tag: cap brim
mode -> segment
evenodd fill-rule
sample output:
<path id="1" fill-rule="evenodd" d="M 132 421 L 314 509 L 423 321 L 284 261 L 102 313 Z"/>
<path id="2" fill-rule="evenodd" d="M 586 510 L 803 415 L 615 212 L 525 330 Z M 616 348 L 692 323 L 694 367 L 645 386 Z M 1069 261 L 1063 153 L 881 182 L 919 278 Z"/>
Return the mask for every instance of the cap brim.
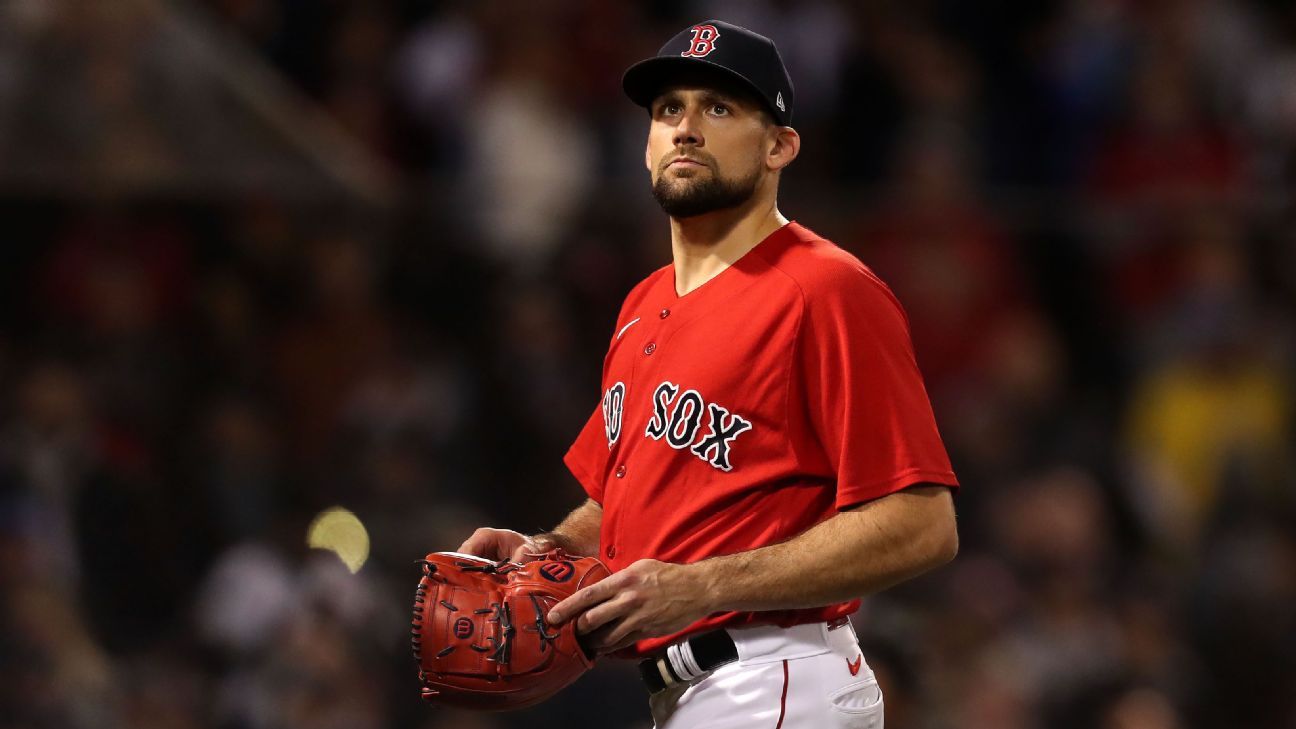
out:
<path id="1" fill-rule="evenodd" d="M 780 114 L 772 108 L 757 85 L 744 76 L 726 67 L 698 58 L 655 57 L 638 62 L 627 69 L 623 76 L 622 83 L 624 92 L 637 105 L 648 108 L 659 93 L 670 84 L 692 74 L 713 74 L 719 78 L 734 82 L 749 92 L 775 115 L 776 119 L 781 118 Z"/>

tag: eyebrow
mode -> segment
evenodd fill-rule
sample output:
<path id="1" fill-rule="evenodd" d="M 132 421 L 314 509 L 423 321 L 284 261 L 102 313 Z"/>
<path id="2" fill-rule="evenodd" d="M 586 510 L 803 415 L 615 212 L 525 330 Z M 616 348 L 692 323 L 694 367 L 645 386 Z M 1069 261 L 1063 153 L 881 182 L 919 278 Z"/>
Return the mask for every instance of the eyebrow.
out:
<path id="1" fill-rule="evenodd" d="M 711 89 L 701 91 L 700 100 L 704 105 L 720 103 L 735 107 L 742 106 L 738 98 L 724 92 Z M 655 109 L 666 104 L 682 104 L 683 98 L 679 91 L 674 90 L 663 93 L 653 101 L 651 108 Z"/>

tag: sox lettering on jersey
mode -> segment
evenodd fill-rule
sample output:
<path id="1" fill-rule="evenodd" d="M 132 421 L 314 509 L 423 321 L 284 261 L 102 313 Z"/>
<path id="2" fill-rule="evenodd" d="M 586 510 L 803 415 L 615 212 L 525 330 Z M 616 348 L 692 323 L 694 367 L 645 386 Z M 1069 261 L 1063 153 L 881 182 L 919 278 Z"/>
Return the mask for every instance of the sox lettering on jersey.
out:
<path id="1" fill-rule="evenodd" d="M 716 48 L 716 41 L 721 34 L 715 26 L 708 24 L 694 26 L 691 30 L 693 35 L 688 49 L 679 55 L 686 57 L 702 58 L 711 53 Z"/>
<path id="2" fill-rule="evenodd" d="M 699 428 L 704 403 L 699 393 L 691 389 L 682 393 L 675 401 L 673 410 L 665 433 L 668 444 L 675 449 L 684 449 L 690 445 Z"/>
<path id="3" fill-rule="evenodd" d="M 654 391 L 652 396 L 653 414 L 645 430 L 645 436 L 657 440 L 665 439 L 671 447 L 680 450 L 687 448 L 698 458 L 723 471 L 731 471 L 733 467 L 729 457 L 732 444 L 739 435 L 752 428 L 752 424 L 741 416 L 718 404 L 705 402 L 697 391 L 691 389 L 680 392 L 680 386 L 665 380 Z M 709 431 L 697 441 L 705 411 Z"/>

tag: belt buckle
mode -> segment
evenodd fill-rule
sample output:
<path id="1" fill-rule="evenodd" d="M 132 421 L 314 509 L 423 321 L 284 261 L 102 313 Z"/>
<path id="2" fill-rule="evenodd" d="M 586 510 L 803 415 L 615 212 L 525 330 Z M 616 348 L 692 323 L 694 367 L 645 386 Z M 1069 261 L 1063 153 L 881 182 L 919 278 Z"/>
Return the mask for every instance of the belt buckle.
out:
<path id="1" fill-rule="evenodd" d="M 673 676 L 667 664 L 669 659 L 664 651 L 658 655 L 644 658 L 637 664 L 641 679 L 648 689 L 650 694 L 654 695 L 674 685 L 682 683 Z"/>
<path id="2" fill-rule="evenodd" d="M 665 648 L 657 656 L 644 659 L 639 665 L 640 675 L 654 694 L 669 687 L 694 681 L 725 664 L 738 659 L 736 647 L 731 637 L 721 628 L 698 635 L 694 635 Z"/>

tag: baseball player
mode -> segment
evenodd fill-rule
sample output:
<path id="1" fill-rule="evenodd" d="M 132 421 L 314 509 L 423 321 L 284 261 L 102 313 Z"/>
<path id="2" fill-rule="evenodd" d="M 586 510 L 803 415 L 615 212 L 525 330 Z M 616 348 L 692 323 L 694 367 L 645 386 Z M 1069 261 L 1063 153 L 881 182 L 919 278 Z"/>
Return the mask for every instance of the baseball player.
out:
<path id="1" fill-rule="evenodd" d="M 459 550 L 491 558 L 522 558 L 556 546 L 577 554 L 598 554 L 614 575 L 559 602 L 546 617 L 554 625 L 576 620 L 577 632 L 600 652 L 638 659 L 657 729 L 883 727 L 882 696 L 848 619 L 864 597 L 951 560 L 958 548 L 951 492 L 957 488 L 912 351 L 906 316 L 888 287 L 855 257 L 780 213 L 775 202 L 781 171 L 796 159 L 801 140 L 792 126 L 794 88 L 774 43 L 749 30 L 713 19 L 687 28 L 623 75 L 625 93 L 650 113 L 645 159 L 655 197 L 670 219 L 672 263 L 651 274 L 628 294 L 612 334 L 603 369 L 603 398 L 564 459 L 590 497 L 551 532 L 530 536 L 503 529 L 479 529 Z"/>

